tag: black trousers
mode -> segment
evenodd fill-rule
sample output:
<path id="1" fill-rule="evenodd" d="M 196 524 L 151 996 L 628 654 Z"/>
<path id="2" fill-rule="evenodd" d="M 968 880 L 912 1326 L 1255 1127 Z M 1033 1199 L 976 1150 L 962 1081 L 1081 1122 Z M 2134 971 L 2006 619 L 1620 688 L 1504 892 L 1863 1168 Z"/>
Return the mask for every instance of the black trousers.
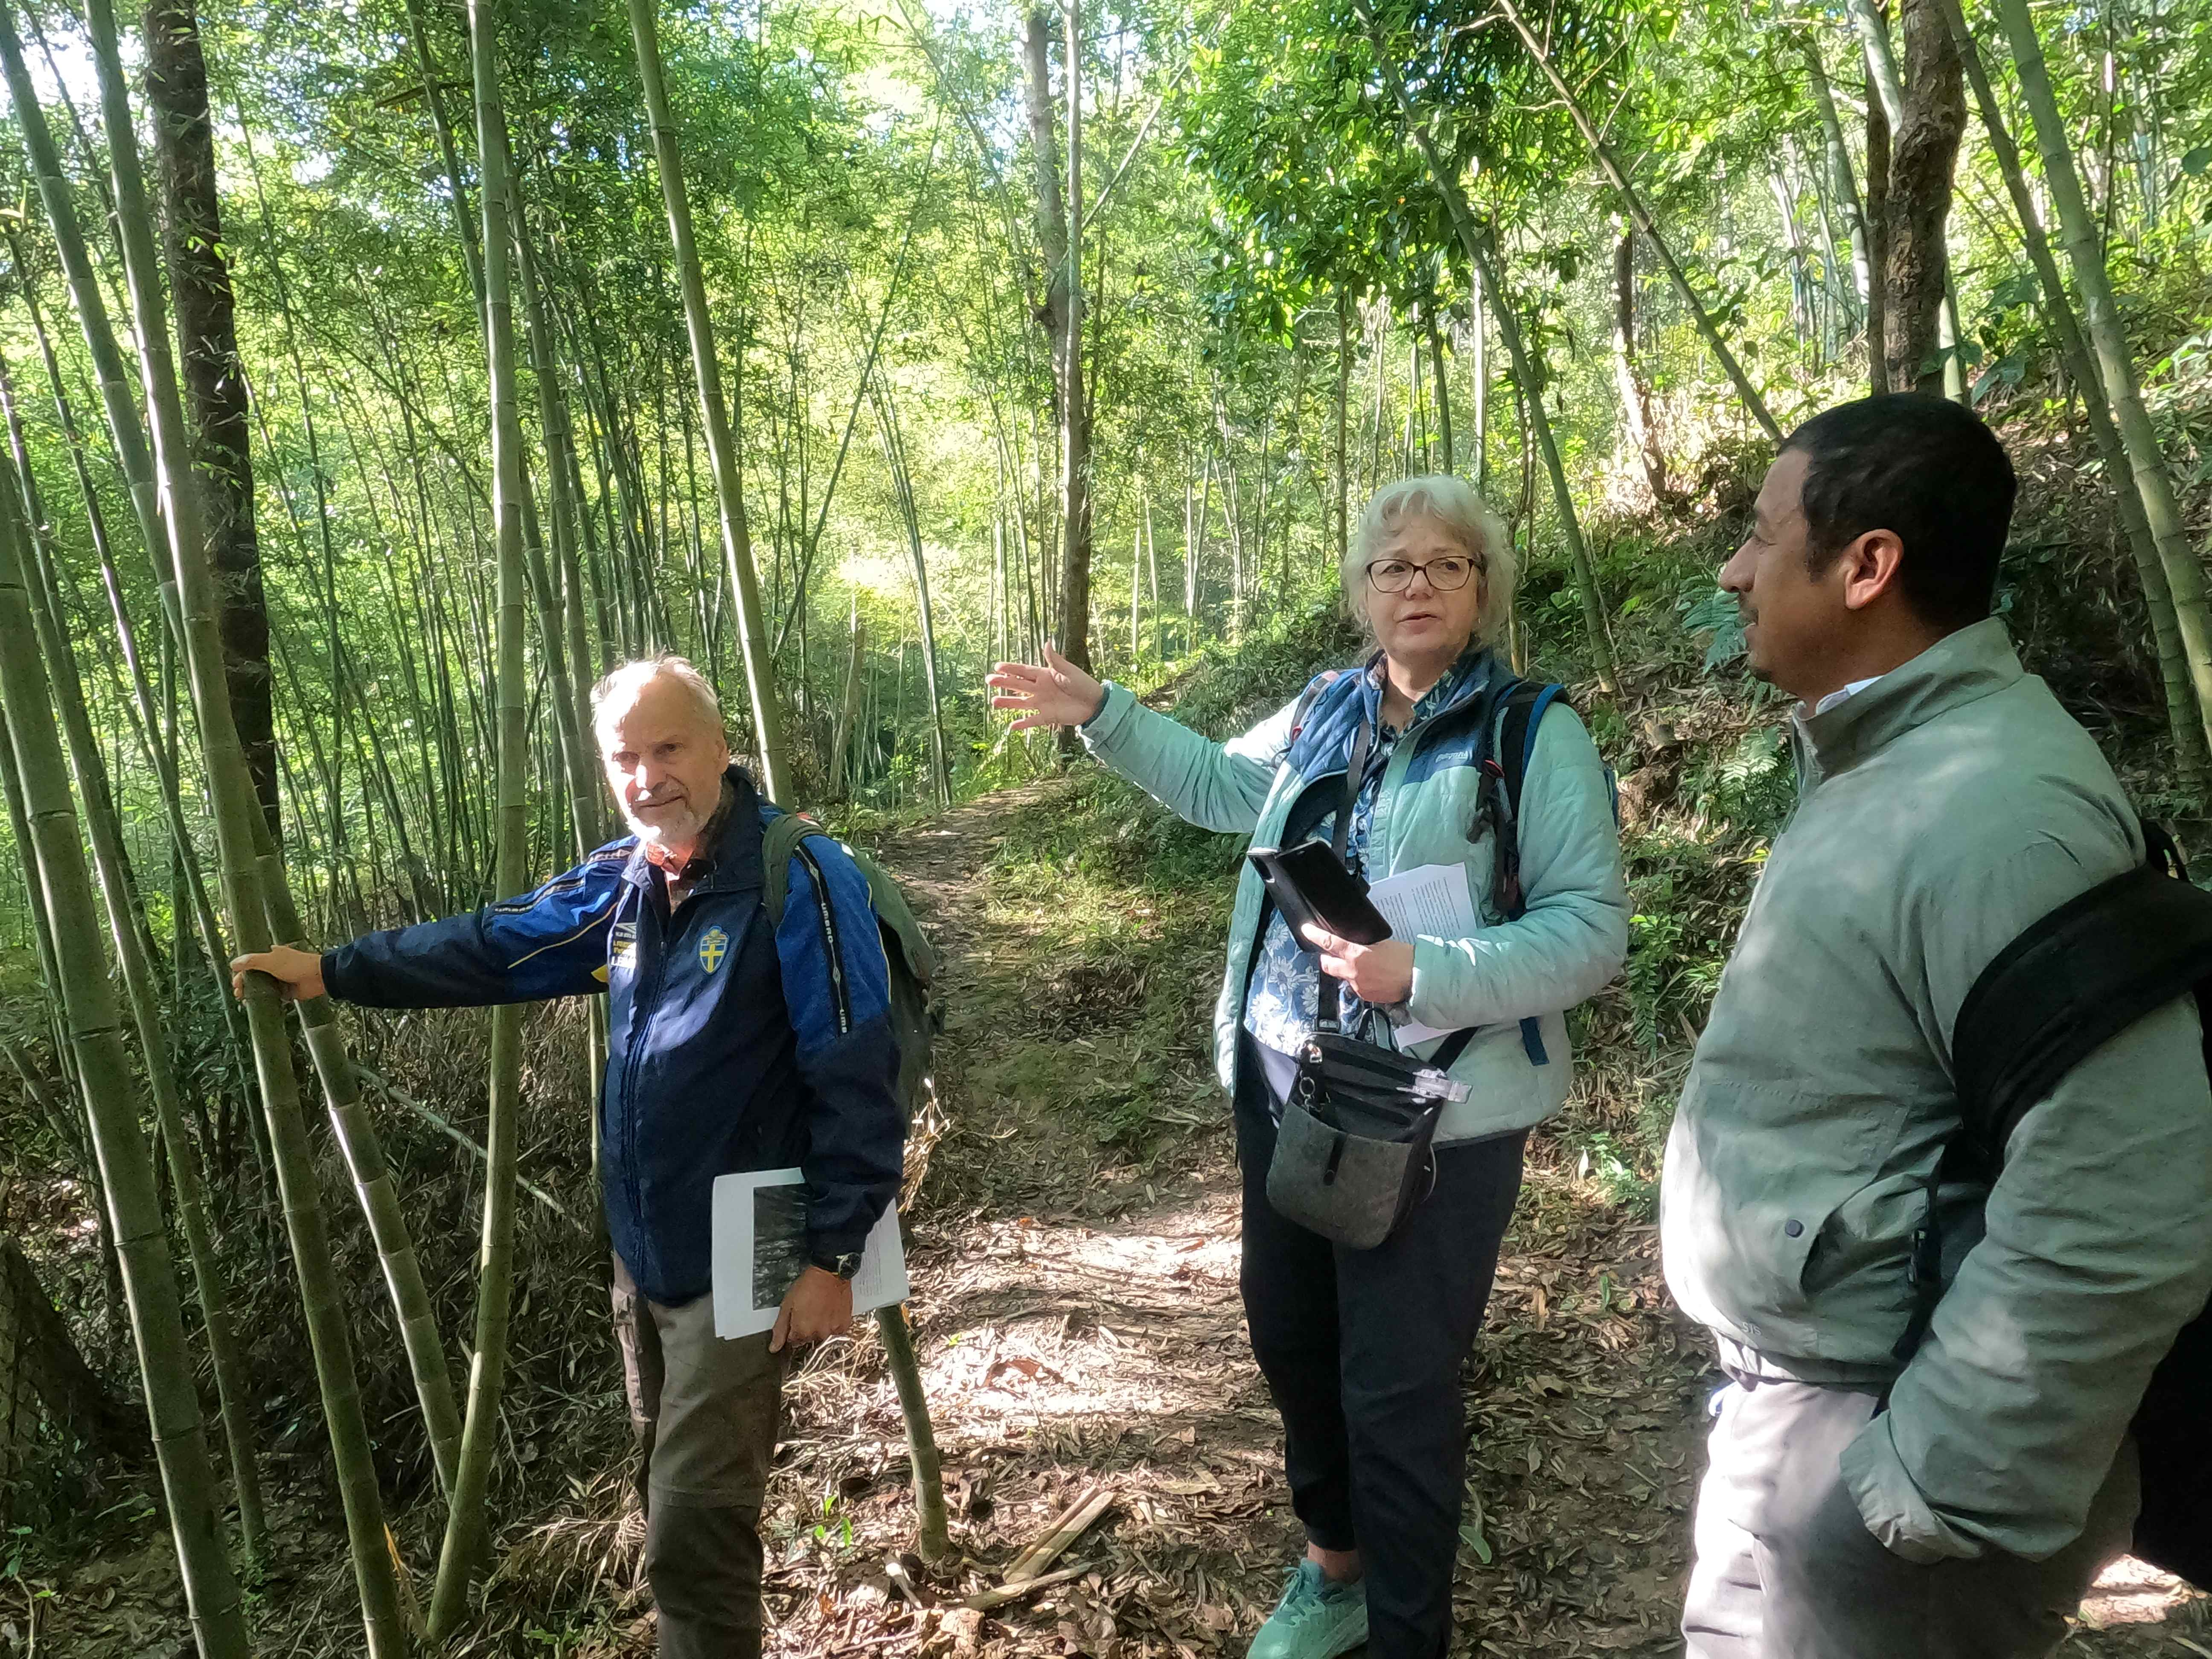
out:
<path id="1" fill-rule="evenodd" d="M 1255 1358 L 1285 1423 L 1286 1472 L 1294 1509 L 1315 1546 L 1363 1553 L 1372 1659 L 1443 1659 L 1451 1635 L 1451 1595 L 1462 1504 L 1466 1437 L 1459 1371 L 1484 1318 L 1498 1250 L 1519 1190 L 1526 1131 L 1438 1148 L 1436 1190 L 1389 1241 L 1370 1251 L 1341 1247 L 1282 1218 L 1267 1200 L 1265 1182 L 1275 1139 L 1275 1103 L 1248 1052 L 1235 1108 L 1238 1155 L 1243 1176 L 1242 1291 Z"/>

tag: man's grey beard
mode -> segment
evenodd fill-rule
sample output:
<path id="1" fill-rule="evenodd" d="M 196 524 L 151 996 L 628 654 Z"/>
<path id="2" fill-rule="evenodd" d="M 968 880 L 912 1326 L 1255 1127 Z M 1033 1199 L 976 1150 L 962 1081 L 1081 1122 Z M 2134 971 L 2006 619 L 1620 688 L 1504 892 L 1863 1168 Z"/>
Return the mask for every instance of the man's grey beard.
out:
<path id="1" fill-rule="evenodd" d="M 665 813 L 658 824 L 645 820 L 631 809 L 624 807 L 624 817 L 632 832 L 645 844 L 666 850 L 672 844 L 694 845 L 708 820 L 687 802 L 678 813 Z"/>

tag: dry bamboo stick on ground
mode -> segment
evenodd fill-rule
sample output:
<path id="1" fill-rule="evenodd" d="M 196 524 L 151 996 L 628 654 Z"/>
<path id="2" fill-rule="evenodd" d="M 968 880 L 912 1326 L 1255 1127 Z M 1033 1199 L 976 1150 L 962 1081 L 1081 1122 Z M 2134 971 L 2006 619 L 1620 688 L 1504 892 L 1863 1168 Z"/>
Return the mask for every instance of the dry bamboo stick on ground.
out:
<path id="1" fill-rule="evenodd" d="M 1014 1582 L 1028 1571 L 1042 1547 L 1052 1540 L 1095 1498 L 1102 1484 L 1094 1480 L 1082 1486 L 1070 1502 L 1048 1519 L 1041 1531 L 1019 1552 L 1003 1574 L 1003 1582 Z"/>
<path id="2" fill-rule="evenodd" d="M 989 1611 L 1047 1588 L 1073 1580 L 1092 1570 L 1090 1565 L 1079 1565 L 976 1593 L 964 1599 L 961 1605 L 971 1610 Z"/>
<path id="3" fill-rule="evenodd" d="M 1034 1580 L 1105 1512 L 1114 1501 L 1113 1489 L 1098 1482 L 1087 1489 L 1062 1516 L 1054 1522 L 1043 1538 L 1018 1557 L 1004 1577 L 1006 1586 Z"/>

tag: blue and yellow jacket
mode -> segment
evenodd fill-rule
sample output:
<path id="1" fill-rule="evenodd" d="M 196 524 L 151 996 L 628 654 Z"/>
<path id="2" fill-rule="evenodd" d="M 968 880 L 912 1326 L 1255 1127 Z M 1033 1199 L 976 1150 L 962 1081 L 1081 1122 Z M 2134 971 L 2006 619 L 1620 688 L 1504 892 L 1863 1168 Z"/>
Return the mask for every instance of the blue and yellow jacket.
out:
<path id="1" fill-rule="evenodd" d="M 611 1243 L 644 1295 L 665 1305 L 686 1302 L 708 1291 L 711 1188 L 720 1174 L 796 1166 L 806 1176 L 810 1245 L 816 1255 L 857 1251 L 895 1194 L 902 1167 L 904 1124 L 895 1088 L 898 1059 L 890 1021 L 888 966 L 864 875 L 833 841 L 812 836 L 791 860 L 784 921 L 772 935 L 763 901 L 762 830 L 781 810 L 763 801 L 745 772 L 733 766 L 727 775 L 735 794 L 702 876 L 672 916 L 664 879 L 631 836 L 608 844 L 532 892 L 466 915 L 366 936 L 323 955 L 328 994 L 356 1005 L 389 1008 L 476 1006 L 604 993 L 610 995 L 610 1054 L 600 1103 L 602 1191 Z"/>

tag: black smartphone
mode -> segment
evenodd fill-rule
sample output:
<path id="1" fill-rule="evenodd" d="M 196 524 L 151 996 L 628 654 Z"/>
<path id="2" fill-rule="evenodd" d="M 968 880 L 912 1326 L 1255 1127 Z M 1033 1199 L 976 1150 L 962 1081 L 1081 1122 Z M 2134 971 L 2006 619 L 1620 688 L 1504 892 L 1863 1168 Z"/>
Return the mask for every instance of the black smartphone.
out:
<path id="1" fill-rule="evenodd" d="M 1356 944 L 1374 945 L 1391 937 L 1391 927 L 1369 897 L 1366 883 L 1340 861 L 1327 842 L 1315 838 L 1285 849 L 1251 848 L 1246 855 L 1263 880 L 1270 896 L 1303 946 L 1310 944 L 1301 930 L 1309 921 Z"/>

